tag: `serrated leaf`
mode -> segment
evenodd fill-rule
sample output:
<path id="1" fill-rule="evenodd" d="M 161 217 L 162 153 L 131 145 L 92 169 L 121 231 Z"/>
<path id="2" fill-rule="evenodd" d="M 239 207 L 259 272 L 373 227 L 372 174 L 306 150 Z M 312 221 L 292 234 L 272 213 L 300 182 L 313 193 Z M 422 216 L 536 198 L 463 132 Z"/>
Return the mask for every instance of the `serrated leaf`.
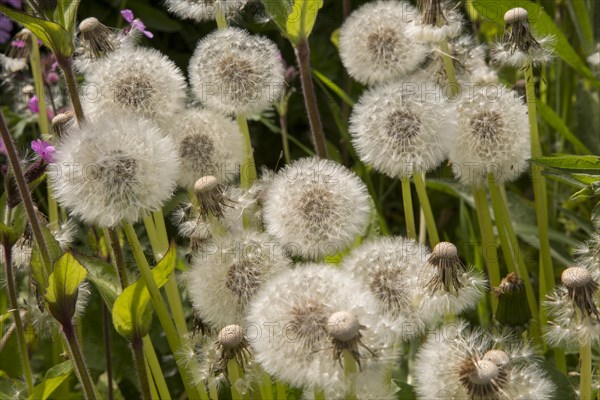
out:
<path id="1" fill-rule="evenodd" d="M 140 277 L 138 280 L 126 288 L 123 292 L 116 300 L 112 310 L 113 324 L 118 333 L 128 339 L 132 338 L 138 333 L 141 337 L 145 336 L 150 328 L 153 310 L 150 301 L 150 295 L 146 287 L 144 280 Z M 156 267 L 152 269 L 152 275 L 158 287 L 162 287 L 168 280 L 174 271 L 176 263 L 176 250 L 174 245 L 172 244 L 164 258 L 160 260 Z"/>
<path id="2" fill-rule="evenodd" d="M 574 146 L 575 150 L 581 153 L 589 154 L 593 153 L 578 139 L 569 129 L 565 123 L 549 106 L 542 102 L 537 102 L 538 110 L 542 119 L 555 130 Z"/>
<path id="3" fill-rule="evenodd" d="M 70 252 L 67 252 L 58 259 L 54 264 L 54 268 L 52 273 L 49 277 L 45 298 L 51 313 L 62 325 L 70 324 L 75 311 L 79 285 L 86 278 L 87 272 L 85 268 L 76 260 Z"/>
<path id="4" fill-rule="evenodd" d="M 0 11 L 16 22 L 20 23 L 27 28 L 47 46 L 52 49 L 54 53 L 65 58 L 71 57 L 73 51 L 73 40 L 72 36 L 67 30 L 57 23 L 39 18 L 20 12 L 8 7 L 0 5 Z"/>
<path id="5" fill-rule="evenodd" d="M 594 175 L 600 175 L 600 157 L 596 156 L 583 156 L 567 155 L 565 156 L 552 156 L 532 158 L 530 161 L 539 165 L 559 170 L 568 173 L 574 173 Z"/>
<path id="6" fill-rule="evenodd" d="M 323 0 L 295 0 L 291 11 L 287 17 L 286 24 L 286 33 L 292 44 L 297 45 L 303 38 L 308 38 L 314 26 L 319 10 L 323 5 Z"/>
<path id="7" fill-rule="evenodd" d="M 597 84 L 599 83 L 593 74 L 573 48 L 567 38 L 561 30 L 539 4 L 526 0 L 473 0 L 472 4 L 482 17 L 482 18 L 493 21 L 500 26 L 504 26 L 504 14 L 512 8 L 521 7 L 528 10 L 530 22 L 533 27 L 534 33 L 538 36 L 546 36 L 550 35 L 554 37 L 554 47 L 556 54 L 583 76 L 591 80 Z"/>
<path id="8" fill-rule="evenodd" d="M 72 361 L 69 360 L 54 366 L 48 370 L 42 383 L 35 386 L 28 399 L 33 400 L 46 400 L 64 381 L 68 379 L 73 370 L 73 366 Z"/>

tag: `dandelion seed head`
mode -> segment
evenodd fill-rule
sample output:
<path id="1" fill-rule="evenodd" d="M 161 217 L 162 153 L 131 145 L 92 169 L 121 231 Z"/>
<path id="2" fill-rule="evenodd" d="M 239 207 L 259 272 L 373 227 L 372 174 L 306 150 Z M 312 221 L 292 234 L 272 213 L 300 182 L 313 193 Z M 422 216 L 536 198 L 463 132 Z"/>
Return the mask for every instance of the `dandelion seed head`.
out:
<path id="1" fill-rule="evenodd" d="M 363 95 L 354 108 L 350 121 L 350 132 L 352 136 L 352 143 L 362 161 L 379 171 L 393 177 L 409 176 L 415 173 L 425 172 L 437 167 L 446 157 L 447 144 L 456 134 L 456 119 L 453 115 L 453 107 L 446 102 L 439 86 L 424 82 L 399 82 L 371 89 Z"/>
<path id="2" fill-rule="evenodd" d="M 81 127 L 73 126 L 59 141 L 55 146 L 54 161 L 48 171 L 52 188 L 60 205 L 68 209 L 74 215 L 89 223 L 111 228 L 121 222 L 136 222 L 143 214 L 160 208 L 164 202 L 171 197 L 179 167 L 179 161 L 174 142 L 163 134 L 151 121 L 132 115 L 108 115 L 101 118 L 86 121 Z"/>
<path id="3" fill-rule="evenodd" d="M 231 18 L 238 14 L 247 2 L 247 0 L 166 0 L 165 2 L 170 12 L 183 19 L 191 19 L 200 22 L 214 20 L 218 11 L 228 18 Z"/>
<path id="4" fill-rule="evenodd" d="M 102 114 L 114 115 L 125 111 L 137 114 L 155 121 L 162 127 L 166 129 L 176 120 L 176 114 L 183 110 L 186 96 L 186 85 L 184 77 L 178 67 L 165 56 L 155 49 L 139 48 L 122 48 L 108 54 L 97 62 L 86 74 L 86 83 L 81 90 L 88 95 L 82 97 L 85 112 L 93 117 Z"/>
<path id="5" fill-rule="evenodd" d="M 304 158 L 294 162 L 276 174 L 265 195 L 263 214 L 266 231 L 280 241 L 281 245 L 292 255 L 314 260 L 338 253 L 351 245 L 357 236 L 364 233 L 369 222 L 370 200 L 365 186 L 355 174 L 336 162 L 315 158 Z"/>
<path id="6" fill-rule="evenodd" d="M 413 24 L 416 11 L 409 3 L 398 1 L 375 1 L 362 6 L 351 14 L 340 28 L 339 49 L 341 58 L 344 65 L 352 77 L 361 83 L 369 85 L 387 82 L 410 74 L 423 62 L 429 51 L 427 47 L 415 42 L 408 28 Z"/>
<path id="7" fill-rule="evenodd" d="M 226 29 L 219 30 L 207 36 L 199 42 L 191 59 L 189 68 L 192 91 L 199 100 L 208 107 L 216 111 L 228 114 L 255 114 L 264 111 L 279 99 L 284 85 L 284 69 L 279 51 L 274 43 L 267 38 L 250 34 L 242 29 L 230 27 Z"/>
<path id="8" fill-rule="evenodd" d="M 449 156 L 455 176 L 464 184 L 479 186 L 484 186 L 487 181 L 488 174 L 493 174 L 496 181 L 501 184 L 515 180 L 528 168 L 527 160 L 530 156 L 530 140 L 527 108 L 515 94 L 507 89 L 501 88 L 493 98 L 487 98 L 483 92 L 479 92 L 474 95 L 464 99 L 457 108 L 459 131 L 455 141 L 451 146 Z"/>
<path id="9" fill-rule="evenodd" d="M 186 273 L 186 281 L 191 300 L 195 310 L 204 321 L 219 326 L 223 326 L 233 323 L 242 324 L 247 306 L 262 285 L 277 273 L 289 268 L 290 262 L 283 254 L 281 248 L 266 235 L 259 232 L 246 231 L 239 234 L 229 234 L 225 236 L 216 237 L 202 244 L 194 256 L 191 269 Z"/>
<path id="10" fill-rule="evenodd" d="M 420 43 L 433 44 L 439 44 L 440 42 L 450 40 L 460 36 L 464 28 L 464 19 L 459 11 L 455 8 L 451 8 L 447 5 L 442 4 L 436 0 L 428 4 L 438 3 L 439 11 L 423 10 L 424 17 L 420 19 L 418 17 L 413 24 L 409 26 L 409 30 L 412 36 Z M 432 15 L 437 13 L 436 20 L 431 20 L 427 15 Z"/>

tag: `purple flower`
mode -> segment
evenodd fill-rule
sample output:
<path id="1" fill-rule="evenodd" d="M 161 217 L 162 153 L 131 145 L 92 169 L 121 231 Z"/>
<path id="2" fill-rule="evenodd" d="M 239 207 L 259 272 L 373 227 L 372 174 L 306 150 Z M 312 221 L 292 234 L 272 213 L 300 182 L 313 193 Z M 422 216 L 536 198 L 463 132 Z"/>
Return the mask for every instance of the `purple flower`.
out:
<path id="1" fill-rule="evenodd" d="M 0 13 L 0 45 L 9 41 L 11 37 L 11 33 L 13 29 L 13 24 L 5 15 Z"/>
<path id="2" fill-rule="evenodd" d="M 56 149 L 49 143 L 40 139 L 38 139 L 31 142 L 31 149 L 35 152 L 43 159 L 48 163 L 53 163 L 53 158 L 52 156 Z"/>
<path id="3" fill-rule="evenodd" d="M 134 13 L 129 9 L 125 9 L 120 12 L 125 21 L 130 24 L 130 29 L 135 29 L 139 31 L 149 38 L 153 38 L 153 33 L 147 30 L 145 25 L 139 18 L 135 18 Z"/>
<path id="4" fill-rule="evenodd" d="M 28 102 L 28 109 L 33 113 L 38 113 L 39 111 L 39 100 L 37 96 L 35 94 Z"/>

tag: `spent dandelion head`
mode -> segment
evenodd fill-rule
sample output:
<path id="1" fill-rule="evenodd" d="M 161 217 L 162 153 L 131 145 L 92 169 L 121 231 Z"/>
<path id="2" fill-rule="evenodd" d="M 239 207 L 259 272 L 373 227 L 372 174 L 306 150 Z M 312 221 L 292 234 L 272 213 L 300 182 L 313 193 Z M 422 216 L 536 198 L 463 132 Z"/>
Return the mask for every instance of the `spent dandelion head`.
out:
<path id="1" fill-rule="evenodd" d="M 419 8 L 421 12 L 421 19 L 417 18 L 414 23 L 409 29 L 418 42 L 435 44 L 456 38 L 463 32 L 464 20 L 456 6 L 453 7 L 444 0 L 419 0 Z"/>
<path id="2" fill-rule="evenodd" d="M 218 13 L 228 18 L 232 18 L 239 13 L 248 0 L 166 0 L 165 2 L 170 12 L 183 19 L 191 19 L 197 22 L 201 22 L 215 19 Z"/>
<path id="3" fill-rule="evenodd" d="M 304 158 L 294 162 L 277 173 L 266 192 L 263 213 L 266 231 L 278 240 L 288 253 L 294 256 L 299 256 L 305 259 L 321 259 L 327 256 L 336 254 L 350 246 L 356 237 L 364 233 L 368 225 L 370 212 L 370 199 L 365 186 L 358 176 L 340 164 L 333 161 L 314 158 Z"/>
<path id="4" fill-rule="evenodd" d="M 527 327 L 532 317 L 527 301 L 524 282 L 516 273 L 512 272 L 502 279 L 499 286 L 493 289 L 493 293 L 498 297 L 498 305 L 495 317 L 496 321 L 503 326 L 510 327 L 521 331 Z"/>
<path id="5" fill-rule="evenodd" d="M 284 69 L 279 51 L 274 43 L 265 37 L 250 34 L 242 29 L 230 27 L 211 33 L 199 42 L 191 59 L 189 67 L 190 80 L 193 92 L 199 101 L 216 111 L 228 114 L 253 114 L 263 112 L 279 99 L 284 85 Z"/>
<path id="6" fill-rule="evenodd" d="M 89 120 L 80 127 L 74 126 L 55 144 L 56 150 L 53 154 L 54 162 L 49 169 L 50 183 L 59 203 L 73 214 L 88 223 L 108 227 L 112 227 L 123 221 L 134 223 L 147 212 L 159 209 L 172 195 L 179 167 L 179 161 L 174 142 L 163 134 L 155 124 L 148 120 L 130 115 L 110 115 L 94 120 Z"/>
<path id="7" fill-rule="evenodd" d="M 225 186 L 219 183 L 217 179 L 213 176 L 204 176 L 196 181 L 194 188 L 194 193 L 200 208 L 200 214 L 205 220 L 210 214 L 221 219 L 224 215 L 224 208 L 229 206 L 228 201 L 224 194 Z"/>
<path id="8" fill-rule="evenodd" d="M 407 76 L 416 70 L 429 53 L 429 49 L 422 44 L 416 43 L 409 29 L 414 22 L 417 12 L 408 2 L 395 1 L 377 1 L 365 4 L 351 14 L 345 21 L 340 30 L 339 48 L 342 61 L 349 74 L 359 82 L 369 85 L 383 83 Z"/>
<path id="9" fill-rule="evenodd" d="M 90 17 L 83 20 L 79 25 L 79 33 L 80 43 L 85 51 L 95 58 L 99 58 L 109 52 L 114 51 L 117 46 L 115 37 L 110 29 L 94 17 Z"/>

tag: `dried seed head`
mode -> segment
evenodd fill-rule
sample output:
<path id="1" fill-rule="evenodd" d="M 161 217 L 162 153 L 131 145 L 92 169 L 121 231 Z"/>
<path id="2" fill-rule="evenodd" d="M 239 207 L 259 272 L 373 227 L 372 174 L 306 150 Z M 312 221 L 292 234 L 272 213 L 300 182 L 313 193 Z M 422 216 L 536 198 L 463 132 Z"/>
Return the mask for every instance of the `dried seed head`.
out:
<path id="1" fill-rule="evenodd" d="M 218 341 L 220 345 L 227 349 L 234 349 L 238 347 L 245 339 L 243 330 L 241 326 L 233 324 L 225 327 L 219 332 L 218 337 Z"/>
<path id="2" fill-rule="evenodd" d="M 217 348 L 220 352 L 220 357 L 213 368 L 217 370 L 225 371 L 225 375 L 227 372 L 227 362 L 234 358 L 243 369 L 250 354 L 248 348 L 248 343 L 244 335 L 243 327 L 234 324 L 225 326 L 219 333 L 216 344 Z"/>
<path id="3" fill-rule="evenodd" d="M 32 40 L 32 32 L 28 29 L 25 28 L 18 32 L 15 36 L 11 43 L 7 53 L 7 57 L 14 59 L 28 59 L 30 55 L 33 43 Z"/>
<path id="4" fill-rule="evenodd" d="M 220 184 L 215 176 L 206 176 L 197 180 L 194 186 L 194 192 L 200 205 L 200 213 L 203 218 L 205 218 L 210 214 L 218 218 L 222 218 L 224 215 L 224 208 L 229 207 L 228 200 L 224 195 L 224 185 Z"/>
<path id="5" fill-rule="evenodd" d="M 346 342 L 353 340 L 360 334 L 360 330 L 365 328 L 359 322 L 355 315 L 347 311 L 340 311 L 331 315 L 328 320 L 328 325 L 327 329 L 329 334 L 333 339 Z"/>
<path id="6" fill-rule="evenodd" d="M 108 52 L 115 51 L 116 45 L 114 38 L 112 38 L 110 29 L 101 23 L 94 16 L 83 20 L 79 25 L 81 43 L 84 49 L 90 53 L 92 59 L 96 59 L 101 57 Z"/>
<path id="7" fill-rule="evenodd" d="M 594 316 L 600 321 L 600 313 L 594 302 L 594 295 L 598 289 L 599 285 L 593 278 L 589 270 L 583 267 L 569 267 L 561 275 L 561 281 L 567 289 L 569 297 L 573 303 L 573 305 L 581 311 L 583 317 L 590 316 Z"/>
<path id="8" fill-rule="evenodd" d="M 436 26 L 441 23 L 441 24 L 445 23 L 446 19 L 444 12 L 443 0 L 419 0 L 418 4 L 422 14 L 422 23 L 429 25 Z"/>
<path id="9" fill-rule="evenodd" d="M 526 21 L 528 20 L 528 13 L 526 9 L 519 7 L 508 10 L 505 14 L 504 19 L 505 23 L 511 25 L 517 23 L 517 22 Z"/>
<path id="10" fill-rule="evenodd" d="M 468 392 L 471 399 L 494 399 L 501 392 L 502 388 L 507 382 L 507 374 L 502 367 L 498 366 L 495 362 L 488 360 L 481 360 L 467 359 L 460 368 L 459 375 L 460 382 Z"/>
<path id="11" fill-rule="evenodd" d="M 483 359 L 492 362 L 499 367 L 506 368 L 510 363 L 510 358 L 507 353 L 501 350 L 490 350 L 484 354 Z"/>
<path id="12" fill-rule="evenodd" d="M 67 112 L 65 113 L 61 113 L 57 115 L 52 119 L 51 126 L 51 133 L 57 137 L 61 136 L 65 133 L 68 123 L 73 120 L 73 116 L 74 116 L 72 112 Z"/>
<path id="13" fill-rule="evenodd" d="M 432 277 L 427 286 L 430 290 L 435 291 L 439 290 L 443 287 L 446 292 L 457 291 L 462 287 L 459 277 L 459 273 L 465 270 L 465 266 L 460 260 L 456 246 L 448 242 L 439 242 L 434 248 L 431 255 L 428 260 L 429 264 L 435 267 L 436 274 Z"/>

